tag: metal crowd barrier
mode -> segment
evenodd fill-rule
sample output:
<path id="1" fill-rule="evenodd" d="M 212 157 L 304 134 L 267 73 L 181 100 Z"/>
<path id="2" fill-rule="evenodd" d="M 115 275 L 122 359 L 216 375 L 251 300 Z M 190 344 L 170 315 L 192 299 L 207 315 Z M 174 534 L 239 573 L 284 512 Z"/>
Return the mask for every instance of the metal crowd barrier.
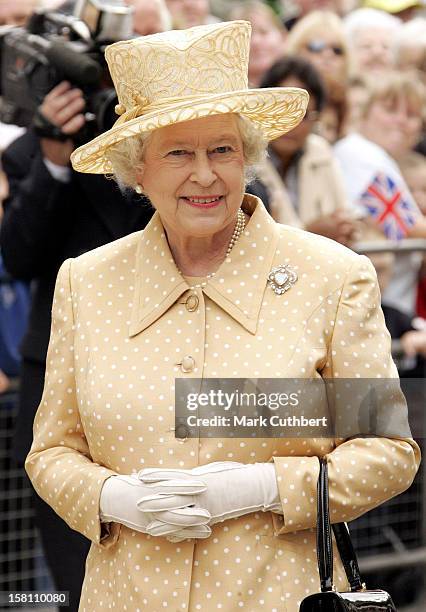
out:
<path id="1" fill-rule="evenodd" d="M 366 255 L 390 252 L 395 253 L 422 252 L 426 252 L 426 239 L 405 239 L 398 241 L 392 241 L 388 240 L 378 241 L 361 241 L 354 244 L 351 248 L 357 253 Z"/>
<path id="2" fill-rule="evenodd" d="M 34 514 L 31 489 L 28 478 L 23 468 L 17 467 L 11 457 L 11 449 L 14 429 L 17 412 L 17 386 L 12 390 L 0 395 L 0 591 L 53 590 L 49 572 L 46 565 L 37 530 L 34 525 Z"/>
<path id="3" fill-rule="evenodd" d="M 405 492 L 350 523 L 351 534 L 359 555 L 361 570 L 370 574 L 379 573 L 382 586 L 390 591 L 401 587 L 401 582 L 397 579 L 398 574 L 408 580 L 411 572 L 413 596 L 417 595 L 425 605 L 426 571 L 426 460 L 424 459 L 412 486 Z M 406 239 L 398 242 L 384 241 L 359 242 L 352 248 L 359 254 L 371 255 L 381 253 L 401 253 L 426 252 L 426 239 Z M 399 369 L 411 368 L 408 363 L 414 361 L 404 357 L 399 340 L 392 342 L 392 353 Z M 426 424 L 426 396 L 420 413 L 414 416 Z M 424 458 L 426 455 L 426 439 L 417 439 Z M 389 584 L 383 586 L 383 576 L 388 576 Z M 422 431 L 426 431 L 425 424 Z"/>

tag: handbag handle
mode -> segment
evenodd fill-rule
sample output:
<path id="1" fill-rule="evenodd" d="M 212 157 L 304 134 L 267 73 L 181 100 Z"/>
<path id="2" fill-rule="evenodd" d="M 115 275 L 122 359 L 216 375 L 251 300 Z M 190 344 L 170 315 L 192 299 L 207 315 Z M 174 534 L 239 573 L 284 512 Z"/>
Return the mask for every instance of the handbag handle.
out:
<path id="1" fill-rule="evenodd" d="M 324 458 L 320 458 L 320 469 L 317 487 L 317 552 L 318 566 L 320 578 L 321 592 L 325 592 L 334 590 L 333 581 L 333 554 L 331 528 L 329 509 L 328 475 L 327 460 Z M 337 523 L 332 526 L 340 556 L 352 591 L 359 591 L 365 589 L 365 585 L 362 581 L 355 551 L 350 536 L 348 529 L 345 523 Z"/>

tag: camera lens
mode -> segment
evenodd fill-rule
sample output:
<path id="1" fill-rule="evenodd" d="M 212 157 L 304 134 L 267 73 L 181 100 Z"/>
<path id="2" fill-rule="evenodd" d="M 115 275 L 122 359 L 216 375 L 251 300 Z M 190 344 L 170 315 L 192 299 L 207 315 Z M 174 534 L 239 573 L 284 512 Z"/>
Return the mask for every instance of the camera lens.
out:
<path id="1" fill-rule="evenodd" d="M 118 98 L 114 89 L 110 88 L 111 89 L 104 89 L 97 92 L 90 96 L 90 107 L 96 118 L 96 128 L 99 134 L 111 128 L 117 119 L 117 116 L 115 112 L 115 107 L 118 102 Z"/>

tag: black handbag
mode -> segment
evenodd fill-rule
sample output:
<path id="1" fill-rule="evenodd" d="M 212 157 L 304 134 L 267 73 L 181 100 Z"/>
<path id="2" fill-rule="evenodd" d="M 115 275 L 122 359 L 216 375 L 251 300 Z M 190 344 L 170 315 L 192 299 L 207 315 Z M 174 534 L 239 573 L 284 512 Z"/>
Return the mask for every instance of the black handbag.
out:
<path id="1" fill-rule="evenodd" d="M 310 595 L 303 599 L 300 606 L 300 612 L 397 612 L 391 596 L 383 590 L 367 590 L 361 579 L 358 563 L 348 529 L 345 523 L 333 524 L 332 528 L 335 536 L 337 547 L 351 588 L 350 592 L 337 592 L 333 584 L 333 556 L 332 539 L 329 512 L 327 463 L 326 459 L 320 459 L 320 471 L 317 488 L 317 557 L 321 588 L 321 592 Z"/>

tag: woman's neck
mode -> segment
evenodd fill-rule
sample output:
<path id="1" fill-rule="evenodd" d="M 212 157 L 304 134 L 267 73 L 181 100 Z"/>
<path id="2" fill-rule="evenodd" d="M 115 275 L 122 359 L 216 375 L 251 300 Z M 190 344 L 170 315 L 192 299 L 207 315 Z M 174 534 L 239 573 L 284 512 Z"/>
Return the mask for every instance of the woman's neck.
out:
<path id="1" fill-rule="evenodd" d="M 210 236 L 195 237 L 193 236 L 184 236 L 165 228 L 170 248 L 176 264 L 182 275 L 203 277 L 217 270 L 225 259 L 226 253 L 234 231 L 236 222 L 236 218 L 220 231 Z"/>

